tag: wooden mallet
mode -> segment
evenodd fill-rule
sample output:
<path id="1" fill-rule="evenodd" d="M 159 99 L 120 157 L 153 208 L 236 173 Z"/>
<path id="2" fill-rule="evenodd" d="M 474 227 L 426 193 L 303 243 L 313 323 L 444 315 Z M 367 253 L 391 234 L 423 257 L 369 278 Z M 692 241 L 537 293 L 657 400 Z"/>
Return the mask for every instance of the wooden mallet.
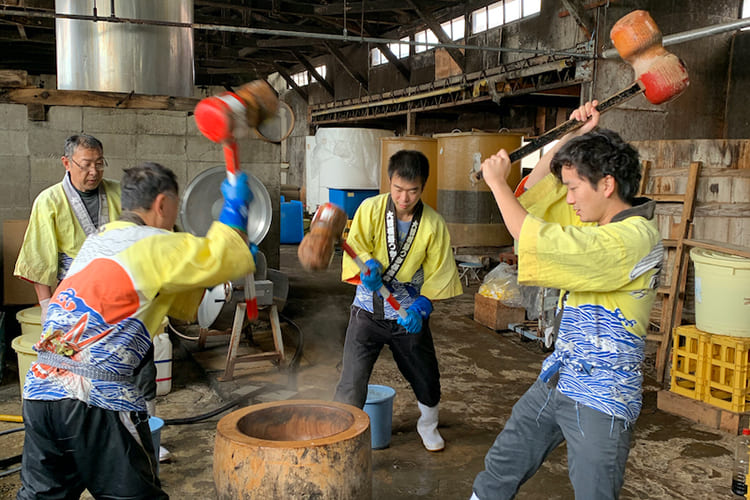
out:
<path id="1" fill-rule="evenodd" d="M 312 219 L 309 232 L 303 239 L 298 248 L 298 257 L 303 268 L 309 271 L 318 271 L 325 270 L 332 260 L 335 243 L 340 243 L 343 250 L 351 257 L 362 273 L 369 274 L 369 269 L 342 237 L 348 219 L 344 210 L 332 203 L 325 203 L 319 207 Z M 385 285 L 382 285 L 379 291 L 381 295 L 401 317 L 406 318 L 407 314 Z"/>
<path id="2" fill-rule="evenodd" d="M 630 64 L 635 72 L 635 80 L 633 84 L 599 103 L 596 108 L 600 113 L 625 102 L 642 93 L 651 104 L 662 104 L 679 96 L 689 85 L 688 73 L 682 61 L 676 56 L 665 49 L 662 44 L 662 34 L 647 11 L 637 10 L 628 14 L 617 21 L 610 32 L 610 37 L 621 58 Z M 511 163 L 515 162 L 568 133 L 582 126 L 584 122 L 571 119 L 541 135 L 522 147 L 513 151 L 509 155 Z M 472 172 L 472 180 L 481 180 L 481 171 Z"/>

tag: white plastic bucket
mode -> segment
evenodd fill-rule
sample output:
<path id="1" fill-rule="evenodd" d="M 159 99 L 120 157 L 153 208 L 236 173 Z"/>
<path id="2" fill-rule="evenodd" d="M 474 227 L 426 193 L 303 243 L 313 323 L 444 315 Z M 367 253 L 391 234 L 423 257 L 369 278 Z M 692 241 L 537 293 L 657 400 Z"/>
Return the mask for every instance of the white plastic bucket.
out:
<path id="1" fill-rule="evenodd" d="M 729 336 L 750 337 L 750 259 L 699 248 L 692 248 L 690 254 L 695 267 L 695 307 L 696 327 L 705 332 Z"/>
<path id="2" fill-rule="evenodd" d="M 156 368 L 156 396 L 162 396 L 167 394 L 171 391 L 172 375 L 172 345 L 168 333 L 162 332 L 154 337 L 153 341 L 154 345 L 154 361 Z"/>

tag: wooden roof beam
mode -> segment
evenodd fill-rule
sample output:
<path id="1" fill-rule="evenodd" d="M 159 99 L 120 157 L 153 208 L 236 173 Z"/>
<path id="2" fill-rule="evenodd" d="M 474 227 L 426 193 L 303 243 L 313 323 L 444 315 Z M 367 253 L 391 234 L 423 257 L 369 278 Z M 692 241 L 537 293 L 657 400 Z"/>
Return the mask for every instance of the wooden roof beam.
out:
<path id="1" fill-rule="evenodd" d="M 320 15 L 343 15 L 346 9 L 346 14 L 360 14 L 364 11 L 365 13 L 378 12 L 388 12 L 396 10 L 403 9 L 404 5 L 403 0 L 380 0 L 372 2 L 356 2 L 336 3 L 314 7 L 314 13 Z"/>
<path id="2" fill-rule="evenodd" d="M 564 6 L 579 26 L 587 39 L 591 38 L 593 23 L 591 16 L 586 12 L 586 8 L 581 0 L 561 0 Z"/>
<path id="3" fill-rule="evenodd" d="M 410 71 L 401 60 L 396 57 L 392 52 L 387 44 L 376 44 L 376 46 L 386 58 L 402 75 L 405 79 L 407 83 L 410 83 Z"/>
<path id="4" fill-rule="evenodd" d="M 303 65 L 307 70 L 323 87 L 330 96 L 335 99 L 335 95 L 334 88 L 319 74 L 315 68 L 304 55 L 303 55 L 296 50 L 292 51 L 294 55 Z"/>
<path id="5" fill-rule="evenodd" d="M 441 27 L 440 23 L 436 21 L 434 17 L 426 12 L 415 0 L 406 0 L 407 4 L 412 6 L 419 16 L 427 25 L 437 37 L 440 43 L 447 44 L 452 44 L 454 43 Z M 458 48 L 444 48 L 459 67 L 464 74 L 466 72 L 464 55 Z"/>
<path id="6" fill-rule="evenodd" d="M 349 75 L 357 81 L 366 90 L 368 90 L 368 80 L 360 74 L 357 70 L 350 66 L 350 63 L 339 49 L 328 41 L 324 41 L 325 46 L 334 57 Z"/>
<path id="7" fill-rule="evenodd" d="M 309 98 L 307 92 L 299 86 L 296 83 L 291 77 L 284 67 L 274 62 L 274 66 L 276 70 L 283 79 L 303 98 L 305 102 L 309 102 Z"/>

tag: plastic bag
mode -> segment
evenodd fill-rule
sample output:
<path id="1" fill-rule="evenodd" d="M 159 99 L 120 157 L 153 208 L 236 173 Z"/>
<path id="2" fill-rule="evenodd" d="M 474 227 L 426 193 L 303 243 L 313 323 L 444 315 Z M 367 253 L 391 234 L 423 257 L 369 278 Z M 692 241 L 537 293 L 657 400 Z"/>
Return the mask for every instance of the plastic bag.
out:
<path id="1" fill-rule="evenodd" d="M 517 271 L 515 267 L 503 262 L 491 270 L 484 278 L 483 282 L 479 288 L 478 293 L 484 296 L 498 300 L 508 307 L 523 307 L 523 299 L 520 287 L 517 281 Z"/>

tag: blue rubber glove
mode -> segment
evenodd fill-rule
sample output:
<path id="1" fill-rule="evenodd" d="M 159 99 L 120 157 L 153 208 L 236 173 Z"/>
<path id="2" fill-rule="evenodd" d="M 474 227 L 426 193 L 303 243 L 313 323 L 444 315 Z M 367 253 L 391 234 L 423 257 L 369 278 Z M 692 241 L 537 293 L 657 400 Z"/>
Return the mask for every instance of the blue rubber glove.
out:
<path id="1" fill-rule="evenodd" d="M 403 319 L 400 315 L 397 321 L 399 325 L 403 326 L 408 332 L 413 334 L 418 333 L 422 330 L 422 324 L 430 315 L 433 309 L 431 301 L 425 297 L 420 295 L 407 310 L 407 317 Z"/>
<path id="2" fill-rule="evenodd" d="M 369 274 L 362 272 L 360 274 L 360 278 L 363 285 L 372 292 L 376 292 L 383 286 L 382 277 L 382 265 L 375 259 L 370 259 L 365 264 L 369 270 Z"/>
<path id="3" fill-rule="evenodd" d="M 253 201 L 253 195 L 249 187 L 247 177 L 243 171 L 236 176 L 236 182 L 234 186 L 226 178 L 221 185 L 221 191 L 224 197 L 224 205 L 218 221 L 241 231 L 247 232 L 248 214 L 248 205 Z"/>
<path id="4" fill-rule="evenodd" d="M 253 259 L 255 259 L 259 250 L 259 247 L 254 243 L 250 243 L 249 246 L 249 248 L 253 257 Z"/>

